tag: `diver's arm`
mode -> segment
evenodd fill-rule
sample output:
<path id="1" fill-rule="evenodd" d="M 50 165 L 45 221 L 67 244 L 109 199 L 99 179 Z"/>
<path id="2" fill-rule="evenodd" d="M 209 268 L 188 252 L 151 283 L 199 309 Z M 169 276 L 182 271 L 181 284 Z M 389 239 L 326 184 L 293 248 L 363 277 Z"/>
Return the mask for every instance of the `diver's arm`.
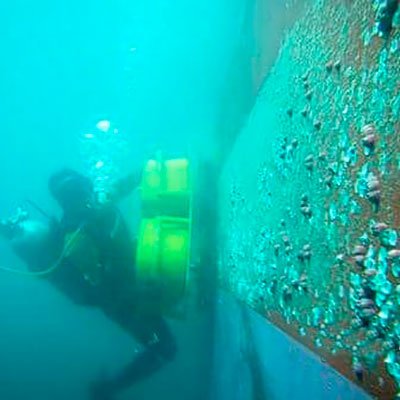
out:
<path id="1" fill-rule="evenodd" d="M 134 171 L 134 172 L 123 178 L 122 178 L 115 183 L 112 189 L 111 198 L 112 201 L 118 201 L 132 193 L 140 184 L 142 174 L 142 170 L 139 169 Z"/>

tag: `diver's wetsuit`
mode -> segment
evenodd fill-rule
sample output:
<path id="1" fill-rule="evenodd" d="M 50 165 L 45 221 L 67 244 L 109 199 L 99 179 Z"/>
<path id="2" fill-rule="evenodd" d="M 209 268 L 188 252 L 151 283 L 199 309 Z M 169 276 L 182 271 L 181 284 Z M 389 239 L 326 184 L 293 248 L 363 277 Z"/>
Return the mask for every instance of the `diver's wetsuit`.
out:
<path id="1" fill-rule="evenodd" d="M 134 289 L 134 245 L 130 238 L 128 228 L 119 211 L 114 204 L 102 205 L 92 203 L 82 211 L 78 213 L 65 210 L 61 222 L 53 224 L 50 249 L 56 254 L 60 254 L 66 234 L 73 232 L 80 228 L 92 240 L 99 252 L 99 260 L 103 272 L 101 281 L 94 285 L 87 281 L 79 270 L 79 266 L 69 263 L 68 258 L 52 273 L 48 277 L 52 284 L 78 304 L 101 308 L 107 317 L 114 321 L 144 346 L 143 351 L 137 354 L 130 364 L 118 375 L 112 379 L 98 382 L 93 388 L 92 399 L 109 399 L 112 394 L 128 387 L 135 382 L 151 374 L 160 368 L 165 362 L 173 359 L 176 352 L 176 345 L 175 340 L 164 318 L 160 315 L 142 315 L 134 311 L 137 307 Z M 131 188 L 130 180 L 122 181 L 118 184 L 117 200 L 129 192 Z M 31 263 L 31 269 L 36 270 L 40 264 Z"/>

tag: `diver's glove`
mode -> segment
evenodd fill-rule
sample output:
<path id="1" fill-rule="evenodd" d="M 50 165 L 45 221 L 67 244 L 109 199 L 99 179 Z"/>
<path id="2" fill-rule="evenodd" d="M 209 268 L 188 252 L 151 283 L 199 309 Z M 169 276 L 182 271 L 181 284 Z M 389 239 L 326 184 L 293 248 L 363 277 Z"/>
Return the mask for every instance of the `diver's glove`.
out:
<path id="1" fill-rule="evenodd" d="M 0 220 L 0 235 L 9 240 L 13 239 L 18 233 L 22 232 L 23 228 L 22 227 L 22 223 L 27 220 L 29 216 L 27 212 L 21 208 L 18 208 L 15 215 L 5 220 Z"/>

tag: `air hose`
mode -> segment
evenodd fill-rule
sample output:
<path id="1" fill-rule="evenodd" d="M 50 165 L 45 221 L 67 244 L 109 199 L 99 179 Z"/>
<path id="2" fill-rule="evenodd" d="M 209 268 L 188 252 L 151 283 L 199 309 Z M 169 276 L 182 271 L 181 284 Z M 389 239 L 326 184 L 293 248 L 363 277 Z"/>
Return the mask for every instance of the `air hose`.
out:
<path id="1" fill-rule="evenodd" d="M 42 277 L 48 275 L 53 272 L 59 267 L 63 260 L 68 254 L 75 245 L 77 240 L 78 240 L 79 236 L 82 231 L 82 227 L 80 227 L 69 237 L 65 245 L 61 254 L 57 260 L 48 268 L 44 270 L 35 272 L 26 271 L 17 269 L 0 266 L 0 271 L 3 271 L 20 275 L 32 277 Z"/>

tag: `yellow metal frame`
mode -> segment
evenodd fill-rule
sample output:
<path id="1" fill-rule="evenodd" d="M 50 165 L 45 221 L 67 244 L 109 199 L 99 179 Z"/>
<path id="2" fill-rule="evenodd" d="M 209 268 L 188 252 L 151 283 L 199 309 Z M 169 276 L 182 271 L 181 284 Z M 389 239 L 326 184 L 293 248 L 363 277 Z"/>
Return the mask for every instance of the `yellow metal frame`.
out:
<path id="1" fill-rule="evenodd" d="M 143 289 L 143 300 L 142 311 L 147 312 L 170 313 L 173 308 L 184 298 L 188 280 L 191 254 L 192 216 L 192 199 L 190 162 L 186 159 L 164 160 L 159 159 L 155 160 L 149 160 L 144 170 L 141 189 L 143 219 L 140 226 L 136 259 L 137 284 Z"/>

